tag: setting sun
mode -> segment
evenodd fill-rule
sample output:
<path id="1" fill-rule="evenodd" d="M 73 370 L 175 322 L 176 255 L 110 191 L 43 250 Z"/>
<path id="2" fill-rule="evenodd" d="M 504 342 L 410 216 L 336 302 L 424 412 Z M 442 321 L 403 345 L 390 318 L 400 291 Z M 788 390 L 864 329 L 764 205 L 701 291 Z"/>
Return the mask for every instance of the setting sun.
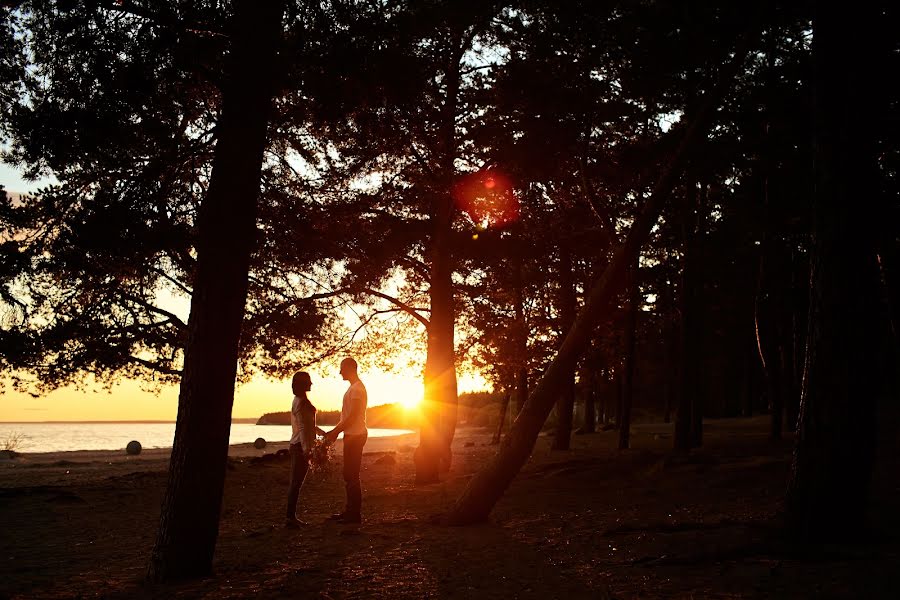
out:
<path id="1" fill-rule="evenodd" d="M 405 410 L 412 410 L 418 408 L 423 398 L 424 392 L 423 385 L 419 382 L 402 380 L 397 389 L 397 401 Z"/>

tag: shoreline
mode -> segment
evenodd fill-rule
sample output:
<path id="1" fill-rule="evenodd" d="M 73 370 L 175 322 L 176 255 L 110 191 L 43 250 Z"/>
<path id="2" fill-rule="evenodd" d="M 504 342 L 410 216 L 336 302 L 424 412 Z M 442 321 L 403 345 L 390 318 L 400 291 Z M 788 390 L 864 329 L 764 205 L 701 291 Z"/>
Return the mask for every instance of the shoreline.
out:
<path id="1" fill-rule="evenodd" d="M 139 455 L 127 455 L 124 448 L 112 450 L 106 449 L 56 451 L 44 452 L 26 452 L 16 451 L 16 458 L 0 458 L 0 467 L 9 466 L 24 466 L 51 465 L 61 462 L 67 463 L 68 465 L 98 463 L 110 464 L 114 462 L 133 463 L 167 462 L 173 448 L 171 447 L 144 448 Z M 390 446 L 416 444 L 418 432 L 399 429 L 397 434 L 369 438 L 366 445 L 366 453 L 374 452 L 383 453 Z M 268 442 L 264 448 L 256 449 L 252 442 L 229 444 L 228 458 L 250 458 L 288 448 L 289 441 Z M 342 436 L 335 444 L 335 448 L 340 449 L 343 443 Z"/>

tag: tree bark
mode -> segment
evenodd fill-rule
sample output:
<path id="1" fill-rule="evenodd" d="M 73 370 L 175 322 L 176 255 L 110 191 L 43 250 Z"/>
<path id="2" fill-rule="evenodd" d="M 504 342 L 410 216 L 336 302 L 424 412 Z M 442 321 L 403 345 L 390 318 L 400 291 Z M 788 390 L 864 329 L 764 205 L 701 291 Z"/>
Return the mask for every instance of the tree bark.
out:
<path id="1" fill-rule="evenodd" d="M 692 391 L 691 412 L 691 445 L 695 448 L 701 447 L 703 442 L 703 418 L 707 410 L 708 394 L 701 376 L 704 344 L 707 334 L 704 322 L 705 313 L 704 304 L 706 300 L 703 269 L 704 244 L 707 230 L 706 216 L 708 204 L 706 194 L 708 187 L 701 182 L 695 193 L 696 219 L 691 244 L 692 261 L 693 265 L 691 292 L 688 297 L 691 304 L 689 311 L 690 315 L 689 329 L 690 333 L 690 346 L 691 367 L 689 371 L 691 379 L 689 386 Z"/>
<path id="2" fill-rule="evenodd" d="M 621 357 L 617 366 L 613 379 L 615 395 L 614 430 L 619 431 L 621 427 L 624 401 L 624 376 L 625 362 L 624 357 Z"/>
<path id="3" fill-rule="evenodd" d="M 275 81 L 274 67 L 281 38 L 282 1 L 257 4 L 244 0 L 235 4 L 227 81 L 222 94 L 223 106 L 209 189 L 198 214 L 197 261 L 175 435 L 156 542 L 151 555 L 147 579 L 165 581 L 208 575 L 211 571 L 223 493 L 240 334 L 247 291 L 250 256 L 255 242 L 255 223 L 262 161 Z"/>
<path id="4" fill-rule="evenodd" d="M 784 299 L 771 272 L 774 261 L 767 233 L 761 243 L 755 307 L 755 328 L 759 358 L 765 384 L 765 389 L 770 417 L 770 439 L 777 440 L 782 438 L 784 406 L 784 392 L 782 350 L 783 339 L 779 322 L 780 307 Z"/>
<path id="5" fill-rule="evenodd" d="M 516 369 L 515 404 L 515 415 L 519 414 L 528 396 L 528 366 L 529 362 L 528 349 L 528 329 L 525 315 L 524 290 L 524 283 L 521 256 L 517 254 L 513 259 L 513 275 L 515 323 L 516 330 L 515 335 Z"/>
<path id="6" fill-rule="evenodd" d="M 699 338 L 703 333 L 698 321 L 700 317 L 699 313 L 700 279 L 698 275 L 698 261 L 700 257 L 697 238 L 700 234 L 697 225 L 699 204 L 696 200 L 696 184 L 690 179 L 685 191 L 682 227 L 683 256 L 680 301 L 680 311 L 681 321 L 679 342 L 681 351 L 680 357 L 678 385 L 679 389 L 673 448 L 676 452 L 685 453 L 698 445 L 696 437 L 697 420 L 700 415 L 699 380 L 700 342 Z"/>
<path id="7" fill-rule="evenodd" d="M 625 355 L 623 375 L 623 387 L 621 416 L 622 420 L 619 429 L 618 449 L 622 450 L 630 447 L 630 436 L 631 410 L 633 402 L 635 359 L 635 344 L 637 321 L 640 298 L 640 293 L 638 273 L 639 267 L 639 253 L 630 268 L 628 277 L 629 299 L 629 305 L 626 323 L 624 349 Z"/>
<path id="8" fill-rule="evenodd" d="M 449 469 L 451 458 L 450 445 L 455 427 L 457 396 L 457 386 L 455 364 L 454 331 L 455 319 L 453 305 L 452 270 L 449 241 L 452 202 L 448 196 L 438 209 L 435 221 L 435 231 L 432 243 L 431 278 L 431 316 L 428 332 L 425 371 L 425 401 L 419 447 L 415 458 L 417 483 L 426 484 L 438 481 L 440 472 Z"/>
<path id="9" fill-rule="evenodd" d="M 600 423 L 604 427 L 609 425 L 609 409 L 608 407 L 609 401 L 608 382 L 601 378 L 599 369 L 595 376 L 595 388 L 598 414 Z"/>
<path id="10" fill-rule="evenodd" d="M 530 455 L 542 426 L 554 405 L 557 391 L 589 342 L 596 322 L 602 312 L 623 286 L 623 273 L 639 252 L 657 219 L 691 147 L 700 136 L 706 135 L 711 112 L 722 96 L 724 85 L 732 78 L 745 57 L 750 36 L 746 36 L 731 62 L 720 71 L 720 78 L 694 118 L 672 159 L 662 173 L 644 207 L 635 220 L 624 242 L 618 246 L 609 264 L 586 296 L 584 304 L 556 356 L 546 370 L 496 454 L 471 480 L 447 518 L 447 523 L 459 525 L 484 521 Z"/>
<path id="11" fill-rule="evenodd" d="M 595 433 L 596 429 L 596 412 L 595 401 L 596 379 L 597 376 L 596 365 L 599 359 L 597 352 L 593 351 L 590 353 L 588 363 L 582 371 L 582 380 L 584 408 L 584 421 L 581 430 L 582 433 Z"/>
<path id="12" fill-rule="evenodd" d="M 678 328 L 673 324 L 666 328 L 666 333 L 664 341 L 664 366 L 663 368 L 665 380 L 664 401 L 664 413 L 663 417 L 664 423 L 670 423 L 672 409 L 677 403 L 678 394 L 677 387 L 678 379 L 676 349 L 678 345 Z"/>
<path id="13" fill-rule="evenodd" d="M 511 395 L 509 391 L 505 392 L 501 401 L 499 416 L 498 426 L 491 440 L 491 445 L 499 444 L 505 422 Z"/>
<path id="14" fill-rule="evenodd" d="M 838 539 L 860 535 L 865 523 L 873 464 L 876 421 L 876 399 L 879 392 L 878 271 L 872 232 L 877 218 L 878 171 L 874 138 L 882 111 L 876 86 L 884 73 L 877 72 L 880 12 L 867 4 L 848 11 L 821 1 L 815 9 L 813 47 L 816 186 L 814 196 L 814 241 L 811 259 L 811 284 L 806 356 L 796 449 L 786 501 L 788 529 L 801 540 Z"/>
<path id="15" fill-rule="evenodd" d="M 797 250 L 791 250 L 791 273 L 790 304 L 789 308 L 790 314 L 789 366 L 787 370 L 789 385 L 786 390 L 785 411 L 788 429 L 792 432 L 796 431 L 799 403 L 801 391 L 803 355 L 803 337 L 801 331 L 802 316 L 798 300 L 802 290 L 808 294 L 808 290 L 802 289 L 798 275 Z"/>

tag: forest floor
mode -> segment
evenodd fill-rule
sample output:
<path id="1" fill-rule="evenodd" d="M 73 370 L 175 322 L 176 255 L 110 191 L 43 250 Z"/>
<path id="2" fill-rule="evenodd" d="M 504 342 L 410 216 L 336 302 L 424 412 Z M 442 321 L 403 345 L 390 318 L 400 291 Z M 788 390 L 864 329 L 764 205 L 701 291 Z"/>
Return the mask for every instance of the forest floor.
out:
<path id="1" fill-rule="evenodd" d="M 682 461 L 671 458 L 671 424 L 634 426 L 631 451 L 616 451 L 616 431 L 573 436 L 573 448 L 567 452 L 550 451 L 550 438 L 541 435 L 531 459 L 483 526 L 451 527 L 433 524 L 431 517 L 449 509 L 475 470 L 496 450 L 486 430 L 461 428 L 456 439 L 454 467 L 442 483 L 415 487 L 412 456 L 416 435 L 370 439 L 363 462 L 364 524 L 352 529 L 325 520 L 343 505 L 339 447 L 332 475 L 308 478 L 301 494 L 299 516 L 310 524 L 298 530 L 284 528 L 283 519 L 289 464 L 286 460 L 252 461 L 285 446 L 271 443 L 263 452 L 248 446 L 232 446 L 213 576 L 176 585 L 149 585 L 142 582 L 156 530 L 166 477 L 167 451 L 146 451 L 139 457 L 93 452 L 34 454 L 0 462 L 0 598 L 87 597 L 144 598 L 543 598 L 900 598 L 900 524 L 897 513 L 900 480 L 891 477 L 879 490 L 880 504 L 872 508 L 878 530 L 854 544 L 824 543 L 811 548 L 792 546 L 779 536 L 778 517 L 789 471 L 792 441 L 767 442 L 765 418 L 708 421 L 704 447 Z"/>

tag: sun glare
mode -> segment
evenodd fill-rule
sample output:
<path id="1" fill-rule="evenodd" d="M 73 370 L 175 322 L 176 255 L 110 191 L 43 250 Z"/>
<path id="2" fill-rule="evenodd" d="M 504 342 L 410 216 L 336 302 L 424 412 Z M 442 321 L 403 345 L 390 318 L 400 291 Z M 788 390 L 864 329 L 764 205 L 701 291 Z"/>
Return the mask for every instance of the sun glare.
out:
<path id="1" fill-rule="evenodd" d="M 423 398 L 423 393 L 421 389 L 416 389 L 416 386 L 409 385 L 398 391 L 398 402 L 405 410 L 414 410 L 420 405 Z"/>

